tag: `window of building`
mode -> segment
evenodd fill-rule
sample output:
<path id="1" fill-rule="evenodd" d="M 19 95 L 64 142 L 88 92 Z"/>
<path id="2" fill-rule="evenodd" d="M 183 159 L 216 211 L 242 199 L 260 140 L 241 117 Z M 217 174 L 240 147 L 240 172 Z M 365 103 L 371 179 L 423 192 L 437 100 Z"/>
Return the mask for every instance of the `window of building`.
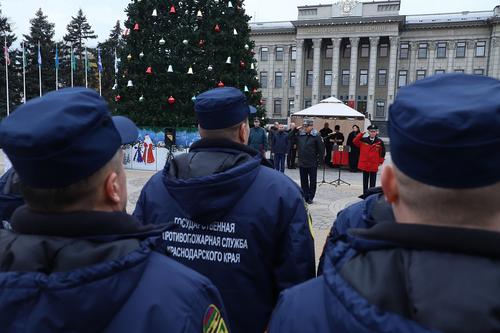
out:
<path id="1" fill-rule="evenodd" d="M 275 51 L 276 51 L 276 53 L 275 57 L 276 61 L 283 61 L 284 59 L 284 48 L 282 47 L 277 47 Z"/>
<path id="2" fill-rule="evenodd" d="M 435 75 L 444 74 L 445 74 L 445 70 L 441 69 L 437 69 L 436 71 L 435 69 Z"/>
<path id="3" fill-rule="evenodd" d="M 377 100 L 376 102 L 375 117 L 378 118 L 385 118 L 386 114 L 385 105 L 385 100 Z"/>
<path id="4" fill-rule="evenodd" d="M 454 72 L 457 73 L 463 74 L 464 72 L 464 70 L 462 69 L 455 69 Z"/>
<path id="5" fill-rule="evenodd" d="M 475 52 L 475 56 L 478 57 L 484 57 L 486 54 L 486 42 L 484 41 L 479 41 L 477 42 L 476 43 Z"/>
<path id="6" fill-rule="evenodd" d="M 400 59 L 408 59 L 409 55 L 409 43 L 401 43 L 400 46 Z"/>
<path id="7" fill-rule="evenodd" d="M 428 44 L 426 43 L 421 43 L 419 44 L 418 53 L 418 58 L 421 59 L 425 59 L 427 58 Z"/>
<path id="8" fill-rule="evenodd" d="M 332 84 L 332 71 L 330 70 L 325 70 L 324 73 L 324 85 L 327 86 L 331 86 Z"/>
<path id="9" fill-rule="evenodd" d="M 466 43 L 464 42 L 457 42 L 456 45 L 456 56 L 457 58 L 461 58 L 465 57 L 466 51 Z"/>
<path id="10" fill-rule="evenodd" d="M 398 87 L 403 87 L 407 85 L 407 70 L 400 70 L 399 72 L 398 83 Z"/>
<path id="11" fill-rule="evenodd" d="M 283 84 L 283 73 L 281 72 L 275 72 L 275 88 L 282 88 Z"/>
<path id="12" fill-rule="evenodd" d="M 293 62 L 294 61 L 297 59 L 297 50 L 296 46 L 292 46 L 290 49 L 290 58 Z"/>
<path id="13" fill-rule="evenodd" d="M 474 69 L 474 75 L 484 75 L 484 69 Z"/>
<path id="14" fill-rule="evenodd" d="M 274 102 L 274 107 L 273 114 L 276 115 L 281 115 L 282 113 L 282 100 L 280 99 L 275 99 Z"/>
<path id="15" fill-rule="evenodd" d="M 260 72 L 260 84 L 262 88 L 267 88 L 268 83 L 268 73 L 264 71 L 262 72 Z"/>
<path id="16" fill-rule="evenodd" d="M 379 69 L 378 72 L 377 81 L 377 85 L 381 86 L 385 86 L 387 82 L 387 70 L 385 69 Z"/>
<path id="17" fill-rule="evenodd" d="M 261 51 L 260 54 L 260 60 L 263 61 L 268 61 L 269 57 L 269 48 L 267 47 L 262 47 L 260 51 Z"/>
<path id="18" fill-rule="evenodd" d="M 400 5 L 398 4 L 392 4 L 388 5 L 378 5 L 377 7 L 377 11 L 381 12 L 394 11 L 399 11 L 400 7 Z"/>
<path id="19" fill-rule="evenodd" d="M 346 45 L 344 48 L 343 53 L 343 57 L 346 58 L 350 58 L 351 56 L 351 47 L 350 45 Z"/>
<path id="20" fill-rule="evenodd" d="M 426 70 L 417 70 L 416 75 L 416 80 L 420 80 L 425 78 L 426 76 Z"/>
<path id="21" fill-rule="evenodd" d="M 308 70 L 307 72 L 306 70 L 306 86 L 312 86 L 313 84 L 313 72 L 312 70 Z"/>
<path id="22" fill-rule="evenodd" d="M 380 44 L 379 49 L 379 57 L 387 57 L 388 55 L 389 48 L 388 44 Z"/>
<path id="23" fill-rule="evenodd" d="M 348 70 L 342 70 L 342 85 L 345 86 L 349 86 L 350 78 L 350 71 Z"/>
<path id="24" fill-rule="evenodd" d="M 446 42 L 440 42 L 438 43 L 437 44 L 437 50 L 436 57 L 439 58 L 446 58 L 446 52 L 447 46 Z"/>
<path id="25" fill-rule="evenodd" d="M 317 8 L 312 8 L 314 9 L 300 9 L 299 12 L 299 16 L 316 16 L 317 14 Z"/>
<path id="26" fill-rule="evenodd" d="M 359 55 L 363 58 L 365 58 L 369 57 L 369 48 L 370 48 L 369 44 L 362 44 L 361 47 L 361 55 Z"/>
<path id="27" fill-rule="evenodd" d="M 327 45 L 325 51 L 325 58 L 329 59 L 333 58 L 333 45 Z"/>
<path id="28" fill-rule="evenodd" d="M 289 99 L 288 102 L 288 116 L 289 116 L 295 112 L 294 104 L 294 99 Z"/>
<path id="29" fill-rule="evenodd" d="M 294 72 L 290 72 L 289 86 L 291 87 L 295 87 L 296 81 L 296 73 Z"/>
<path id="30" fill-rule="evenodd" d="M 312 101 L 310 99 L 306 99 L 304 103 L 304 107 L 307 108 L 311 107 L 312 105 Z"/>
<path id="31" fill-rule="evenodd" d="M 359 85 L 362 86 L 366 86 L 368 83 L 368 70 L 364 69 L 361 69 L 359 75 Z"/>

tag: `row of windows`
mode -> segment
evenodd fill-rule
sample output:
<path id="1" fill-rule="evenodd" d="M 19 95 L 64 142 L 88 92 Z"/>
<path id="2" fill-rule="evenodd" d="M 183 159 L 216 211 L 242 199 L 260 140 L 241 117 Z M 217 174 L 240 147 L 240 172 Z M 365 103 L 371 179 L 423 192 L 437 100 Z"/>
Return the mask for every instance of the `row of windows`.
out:
<path id="1" fill-rule="evenodd" d="M 408 71 L 406 70 L 401 70 L 399 71 L 398 80 L 398 87 L 402 87 L 407 85 L 409 83 L 408 80 Z M 425 78 L 426 76 L 427 78 L 427 71 L 425 70 L 417 70 L 416 73 L 416 80 L 420 80 Z M 475 69 L 473 73 L 475 75 L 485 75 L 484 69 Z M 444 69 L 438 69 L 434 71 L 435 76 L 436 75 L 443 74 L 446 72 Z M 464 69 L 455 69 L 454 72 L 457 73 L 464 73 Z"/>
<path id="2" fill-rule="evenodd" d="M 376 84 L 379 86 L 387 86 L 387 69 L 379 69 L 377 72 Z M 359 86 L 368 86 L 368 69 L 359 69 Z M 324 86 L 331 86 L 333 81 L 332 70 L 325 70 L 323 74 L 323 82 Z M 341 70 L 341 86 L 349 86 L 350 82 L 350 70 Z M 283 72 L 275 72 L 274 88 L 283 88 Z M 399 70 L 399 87 L 407 85 L 407 70 Z M 268 73 L 264 71 L 260 73 L 260 82 L 262 88 L 268 88 Z M 306 70 L 306 86 L 313 86 L 313 70 Z M 295 87 L 296 81 L 296 72 L 290 72 L 289 81 L 289 87 Z M 427 70 L 416 70 L 416 80 L 424 79 L 427 75 Z M 484 69 L 475 69 L 473 73 L 475 75 L 484 75 Z M 435 70 L 435 74 L 441 74 L 445 73 L 445 70 L 441 69 Z M 460 69 L 456 69 L 455 72 L 460 73 L 464 73 L 464 70 Z"/>
<path id="3" fill-rule="evenodd" d="M 436 45 L 436 58 L 447 58 L 447 42 L 438 42 Z M 477 41 L 475 45 L 475 57 L 482 57 L 486 56 L 486 41 Z M 417 58 L 422 59 L 428 59 L 428 43 L 419 43 L 417 50 Z M 466 42 L 456 42 L 455 58 L 462 58 L 466 56 Z M 406 42 L 400 44 L 400 52 L 399 59 L 408 59 L 409 57 L 410 44 Z"/>
<path id="4" fill-rule="evenodd" d="M 284 47 L 276 47 L 275 50 L 275 60 L 278 61 L 283 61 L 284 59 Z M 260 61 L 268 61 L 269 59 L 269 48 L 267 47 L 261 47 L 260 52 Z M 297 56 L 297 50 L 295 46 L 294 46 L 290 48 L 290 58 L 292 61 L 296 60 Z"/>

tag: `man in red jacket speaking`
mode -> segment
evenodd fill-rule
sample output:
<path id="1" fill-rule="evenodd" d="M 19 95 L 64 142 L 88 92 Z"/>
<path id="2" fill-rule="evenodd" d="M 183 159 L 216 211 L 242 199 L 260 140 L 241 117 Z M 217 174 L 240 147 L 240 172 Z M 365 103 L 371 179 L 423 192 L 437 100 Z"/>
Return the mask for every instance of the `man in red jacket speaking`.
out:
<path id="1" fill-rule="evenodd" d="M 370 136 L 364 137 L 364 131 L 358 134 L 353 141 L 353 144 L 360 149 L 360 154 L 358 168 L 363 171 L 363 193 L 366 193 L 368 189 L 370 187 L 375 187 L 377 174 L 379 166 L 384 163 L 385 153 L 386 153 L 384 143 L 378 136 L 378 127 L 374 125 L 370 125 L 367 129 Z M 370 186 L 368 187 L 368 181 Z"/>

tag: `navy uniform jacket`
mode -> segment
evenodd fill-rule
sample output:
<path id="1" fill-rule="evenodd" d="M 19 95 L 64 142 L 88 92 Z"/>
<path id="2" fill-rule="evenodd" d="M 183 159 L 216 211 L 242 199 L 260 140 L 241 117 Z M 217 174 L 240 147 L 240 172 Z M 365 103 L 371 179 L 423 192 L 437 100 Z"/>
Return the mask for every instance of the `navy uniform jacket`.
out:
<path id="1" fill-rule="evenodd" d="M 358 333 L 379 332 L 388 333 L 411 332 L 419 333 L 438 332 L 450 333 L 495 332 L 500 330 L 500 322 L 497 310 L 500 306 L 500 249 L 500 233 L 469 229 L 400 224 L 390 218 L 391 212 L 379 195 L 375 195 L 344 210 L 337 219 L 338 227 L 334 229 L 325 250 L 323 275 L 317 278 L 283 292 L 270 324 L 269 333 L 330 332 L 354 332 Z"/>
<path id="2" fill-rule="evenodd" d="M 176 157 L 164 170 L 151 178 L 142 191 L 134 214 L 145 223 L 169 223 L 173 229 L 165 233 L 163 237 L 174 257 L 182 263 L 209 277 L 221 292 L 230 320 L 230 325 L 234 332 L 263 332 L 266 328 L 280 291 L 314 277 L 314 246 L 308 221 L 308 215 L 298 186 L 287 177 L 269 167 L 260 164 L 264 161 L 261 155 L 245 146 L 225 140 L 202 140 L 192 145 L 190 153 Z"/>
<path id="3" fill-rule="evenodd" d="M 156 241 L 163 230 L 143 227 L 132 217 L 123 213 L 83 212 L 71 214 L 46 215 L 32 212 L 24 206 L 16 210 L 10 222 L 14 231 L 0 230 L 0 332 L 38 332 L 157 332 L 200 333 L 211 325 L 219 327 L 213 332 L 227 332 L 224 322 L 225 316 L 220 294 L 208 279 L 169 258 Z"/>

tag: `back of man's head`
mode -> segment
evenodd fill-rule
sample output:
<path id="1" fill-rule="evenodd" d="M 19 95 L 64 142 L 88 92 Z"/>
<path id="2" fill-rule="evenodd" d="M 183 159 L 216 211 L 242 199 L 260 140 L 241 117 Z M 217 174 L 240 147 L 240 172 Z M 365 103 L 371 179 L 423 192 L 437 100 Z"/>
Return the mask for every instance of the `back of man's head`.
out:
<path id="1" fill-rule="evenodd" d="M 391 155 L 394 167 L 385 167 L 382 177 L 382 184 L 387 198 L 393 205 L 397 221 L 403 223 L 417 223 L 473 227 L 500 230 L 500 173 L 498 169 L 500 162 L 500 137 L 497 132 L 500 127 L 500 81 L 486 77 L 451 74 L 425 79 L 401 90 L 389 112 L 389 134 L 391 141 Z"/>
<path id="2" fill-rule="evenodd" d="M 248 119 L 250 115 L 256 112 L 256 109 L 248 105 L 247 99 L 243 93 L 238 89 L 230 87 L 223 87 L 210 90 L 201 94 L 196 98 L 195 107 L 196 115 L 198 120 L 200 136 L 205 139 L 226 139 L 246 144 L 248 140 Z"/>
<path id="3" fill-rule="evenodd" d="M 111 117 L 104 100 L 93 90 L 82 88 L 67 88 L 32 100 L 20 107 L 0 124 L 0 144 L 10 159 L 21 180 L 25 199 L 29 207 L 37 211 L 52 212 L 64 212 L 80 210 L 123 210 L 126 204 L 126 187 L 125 176 L 123 171 L 121 145 L 135 141 L 138 134 L 136 126 L 126 117 Z"/>

